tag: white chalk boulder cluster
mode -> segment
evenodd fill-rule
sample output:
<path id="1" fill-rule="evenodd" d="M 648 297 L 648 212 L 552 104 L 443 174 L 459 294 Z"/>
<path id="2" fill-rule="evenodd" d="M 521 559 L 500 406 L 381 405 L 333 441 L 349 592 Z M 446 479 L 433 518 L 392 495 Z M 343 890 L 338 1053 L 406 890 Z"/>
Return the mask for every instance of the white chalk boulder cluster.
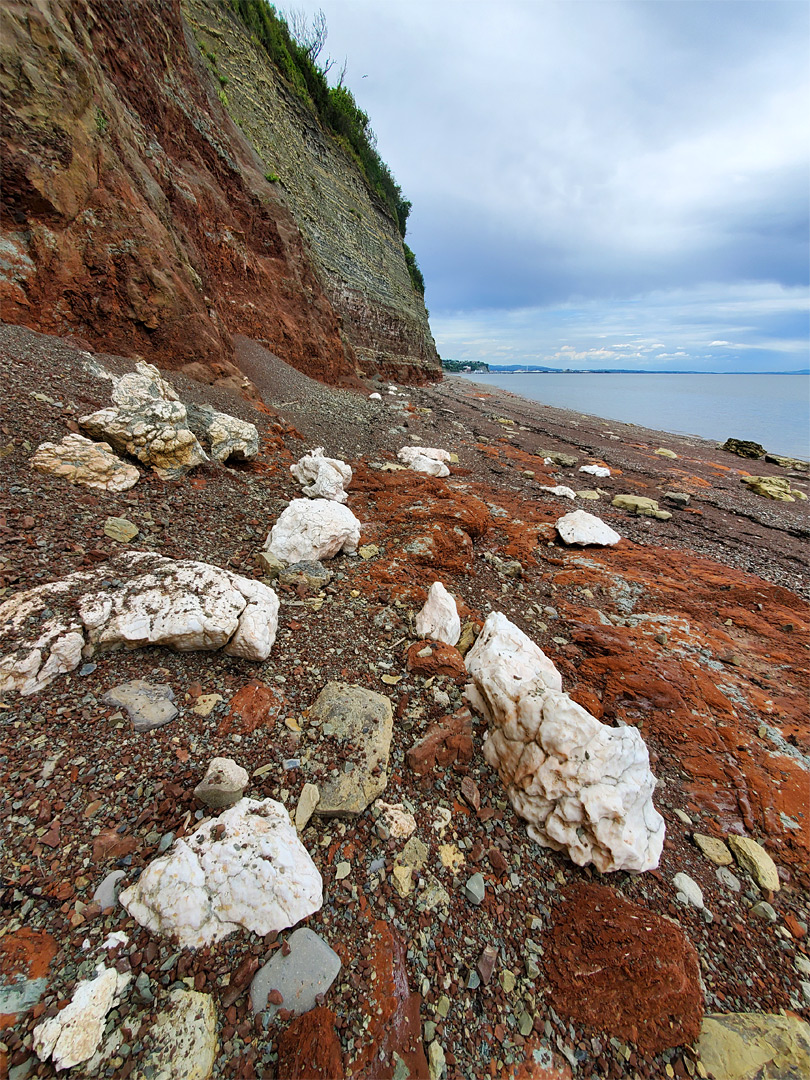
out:
<path id="1" fill-rule="evenodd" d="M 445 477 L 449 475 L 449 469 L 445 463 L 451 461 L 452 455 L 445 450 L 418 446 L 405 446 L 399 450 L 397 456 L 400 461 L 412 470 L 439 477 Z"/>
<path id="2" fill-rule="evenodd" d="M 242 927 L 260 936 L 292 926 L 320 909 L 324 900 L 321 875 L 300 840 L 284 806 L 273 800 L 241 799 L 236 805 L 203 824 L 187 839 L 178 839 L 168 853 L 148 864 L 136 884 L 120 893 L 120 901 L 132 917 L 155 934 L 175 937 L 180 947 L 199 948 L 217 941 Z"/>
<path id="3" fill-rule="evenodd" d="M 657 867 L 664 841 L 664 822 L 651 801 L 656 782 L 650 770 L 648 752 L 638 730 L 632 727 L 612 728 L 602 724 L 562 691 L 561 675 L 541 649 L 500 612 L 491 613 L 465 662 L 472 681 L 465 692 L 471 705 L 487 719 L 490 728 L 483 748 L 486 759 L 498 772 L 514 810 L 529 823 L 529 835 L 543 846 L 566 852 L 576 865 L 594 864 L 600 872 L 649 870 Z"/>
<path id="4" fill-rule="evenodd" d="M 75 434 L 67 436 L 59 443 L 42 443 L 31 460 L 32 467 L 43 473 L 50 473 L 89 487 L 116 492 L 126 490 L 137 482 L 139 474 L 135 467 L 114 457 L 113 451 L 133 457 L 165 479 L 176 480 L 210 457 L 220 462 L 230 459 L 249 460 L 258 454 L 258 432 L 256 426 L 205 406 L 184 405 L 173 388 L 152 365 L 139 360 L 134 371 L 118 377 L 95 364 L 94 373 L 112 382 L 113 405 L 80 418 L 79 425 L 91 439 Z"/>
<path id="5" fill-rule="evenodd" d="M 0 657 L 0 692 L 15 690 L 29 695 L 49 684 L 58 675 L 72 670 L 96 652 L 158 644 L 181 652 L 222 649 L 229 655 L 256 661 L 267 659 L 277 633 L 279 602 L 274 591 L 262 583 L 202 562 L 171 559 L 151 553 L 126 551 L 90 572 L 77 572 L 60 581 L 22 592 L 0 606 L 0 651 L 4 642 L 12 644 L 11 650 Z M 117 582 L 113 588 L 97 588 L 100 578 Z"/>
<path id="6" fill-rule="evenodd" d="M 70 1068 L 89 1060 L 93 1055 L 103 1036 L 106 1016 L 118 1002 L 132 979 L 131 973 L 119 973 L 114 969 L 99 965 L 94 978 L 80 981 L 76 986 L 71 1000 L 58 1014 L 43 1021 L 33 1031 L 33 1049 L 42 1061 L 52 1058 L 57 1071 Z"/>
<path id="7" fill-rule="evenodd" d="M 344 489 L 348 486 L 352 478 L 352 468 L 342 460 L 325 457 L 323 447 L 316 447 L 289 468 L 295 479 L 302 485 L 304 494 L 313 499 L 318 498 L 343 503 L 347 502 L 347 495 Z"/>

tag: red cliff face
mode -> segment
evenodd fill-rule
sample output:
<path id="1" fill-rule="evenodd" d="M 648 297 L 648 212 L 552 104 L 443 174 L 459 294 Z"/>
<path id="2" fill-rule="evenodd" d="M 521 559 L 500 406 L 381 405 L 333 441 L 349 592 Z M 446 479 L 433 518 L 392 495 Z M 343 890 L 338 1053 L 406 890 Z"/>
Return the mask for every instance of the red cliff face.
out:
<path id="1" fill-rule="evenodd" d="M 0 16 L 0 81 L 3 170 L 0 249 L 0 314 L 4 320 L 49 333 L 79 337 L 95 348 L 142 356 L 169 369 L 181 368 L 205 382 L 242 380 L 233 362 L 232 333 L 254 337 L 287 362 L 322 381 L 346 385 L 356 382 L 358 365 L 352 342 L 324 289 L 320 273 L 278 186 L 265 180 L 263 164 L 221 104 L 176 0 L 150 0 L 136 5 L 124 0 L 22 0 L 4 4 Z"/>

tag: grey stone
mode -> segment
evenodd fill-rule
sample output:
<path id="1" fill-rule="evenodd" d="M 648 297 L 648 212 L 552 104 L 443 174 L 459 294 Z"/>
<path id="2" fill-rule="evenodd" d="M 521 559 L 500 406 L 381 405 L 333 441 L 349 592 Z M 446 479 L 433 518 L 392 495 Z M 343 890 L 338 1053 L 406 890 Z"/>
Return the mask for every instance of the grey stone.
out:
<path id="1" fill-rule="evenodd" d="M 329 726 L 329 741 L 320 752 L 331 770 L 338 770 L 319 786 L 320 799 L 314 813 L 319 817 L 357 816 L 382 793 L 387 783 L 387 769 L 393 726 L 393 713 L 390 701 L 387 697 L 359 686 L 330 681 L 309 710 L 310 724 L 321 723 Z M 352 772 L 344 772 L 344 765 L 350 759 L 354 764 Z"/>
<path id="2" fill-rule="evenodd" d="M 291 951 L 285 957 L 280 949 L 275 951 L 270 961 L 261 967 L 254 977 L 251 986 L 251 1003 L 255 1014 L 266 1011 L 271 1019 L 281 1006 L 268 1003 L 268 996 L 272 990 L 278 990 L 283 999 L 283 1007 L 298 1015 L 309 1011 L 317 1005 L 316 996 L 327 992 L 341 969 L 340 958 L 321 937 L 308 928 L 302 928 L 295 931 L 287 940 Z"/>
<path id="3" fill-rule="evenodd" d="M 560 452 L 545 450 L 537 450 L 536 455 L 544 459 L 549 459 L 555 464 L 564 468 L 573 468 L 577 463 L 578 457 Z"/>
<path id="4" fill-rule="evenodd" d="M 279 572 L 278 577 L 279 584 L 295 587 L 302 584 L 313 589 L 322 589 L 332 580 L 332 572 L 320 562 L 315 560 L 303 560 L 287 566 Z"/>
<path id="5" fill-rule="evenodd" d="M 125 875 L 124 870 L 114 870 L 109 873 L 98 886 L 93 895 L 92 899 L 94 903 L 98 903 L 102 910 L 115 907 L 118 902 L 118 894 L 120 890 L 119 882 Z"/>
<path id="6" fill-rule="evenodd" d="M 211 760 L 204 779 L 194 788 L 195 799 L 214 809 L 219 809 L 231 806 L 240 800 L 249 781 L 249 777 L 247 771 L 230 758 L 217 757 Z"/>
<path id="7" fill-rule="evenodd" d="M 129 715 L 135 731 L 143 732 L 164 726 L 177 716 L 178 711 L 174 703 L 174 692 L 168 684 L 151 684 L 143 680 L 133 680 L 127 683 L 119 685 L 106 692 L 103 698 L 104 703 L 125 709 Z"/>
<path id="8" fill-rule="evenodd" d="M 269 551 L 261 551 L 257 557 L 258 564 L 265 577 L 272 580 L 277 578 L 281 572 L 286 566 L 286 564 Z"/>
<path id="9" fill-rule="evenodd" d="M 664 498 L 679 505 L 684 506 L 688 505 L 690 501 L 690 497 L 689 494 L 682 492 L 676 492 L 668 491 L 663 494 Z"/>
<path id="10" fill-rule="evenodd" d="M 142 1001 L 148 1004 L 154 1001 L 154 995 L 152 991 L 149 977 L 146 972 L 141 972 L 135 980 L 135 992 Z"/>
<path id="11" fill-rule="evenodd" d="M 742 887 L 741 881 L 725 866 L 719 866 L 716 871 L 716 876 L 719 882 L 736 892 L 740 891 Z"/>
<path id="12" fill-rule="evenodd" d="M 750 914 L 751 914 L 770 922 L 776 922 L 778 917 L 776 912 L 772 905 L 765 901 L 759 901 L 751 907 Z"/>
<path id="13" fill-rule="evenodd" d="M 468 879 L 464 887 L 465 894 L 469 902 L 476 906 L 481 904 L 484 898 L 486 889 L 484 879 L 481 873 L 477 873 Z"/>

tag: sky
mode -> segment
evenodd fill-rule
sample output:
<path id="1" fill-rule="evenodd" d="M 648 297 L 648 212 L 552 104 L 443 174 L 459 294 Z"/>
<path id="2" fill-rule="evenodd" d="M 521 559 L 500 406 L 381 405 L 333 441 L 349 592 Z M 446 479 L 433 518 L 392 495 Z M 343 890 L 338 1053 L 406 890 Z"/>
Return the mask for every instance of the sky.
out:
<path id="1" fill-rule="evenodd" d="M 810 185 L 810 6 L 803 0 L 311 0 L 292 5 L 309 15 L 323 9 L 329 29 L 324 54 L 348 63 L 345 81 L 372 122 L 380 153 L 413 206 L 406 236 L 424 274 L 431 327 L 443 358 L 570 368 L 736 371 L 794 370 L 809 367 L 808 208 Z"/>

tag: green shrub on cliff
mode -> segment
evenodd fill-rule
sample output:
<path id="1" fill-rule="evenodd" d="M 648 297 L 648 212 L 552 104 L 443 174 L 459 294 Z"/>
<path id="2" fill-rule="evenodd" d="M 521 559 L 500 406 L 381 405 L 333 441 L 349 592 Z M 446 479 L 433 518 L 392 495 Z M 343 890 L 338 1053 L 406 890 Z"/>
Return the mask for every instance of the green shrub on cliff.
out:
<path id="1" fill-rule="evenodd" d="M 359 166 L 370 188 L 385 204 L 398 224 L 400 234 L 404 237 L 411 203 L 403 197 L 401 190 L 377 152 L 376 140 L 367 115 L 357 104 L 350 90 L 341 84 L 329 88 L 326 71 L 316 63 L 317 50 L 296 40 L 283 16 L 266 0 L 228 0 L 229 5 L 245 26 L 254 41 L 259 43 L 297 93 L 316 113 L 326 128 L 337 138 Z M 413 262 L 418 279 L 410 272 L 415 287 L 423 293 L 424 281 L 419 288 L 416 281 L 422 278 Z"/>
<path id="2" fill-rule="evenodd" d="M 414 254 L 407 244 L 403 242 L 403 246 L 406 263 L 414 290 L 424 297 L 425 287 L 424 278 L 418 265 Z"/>

